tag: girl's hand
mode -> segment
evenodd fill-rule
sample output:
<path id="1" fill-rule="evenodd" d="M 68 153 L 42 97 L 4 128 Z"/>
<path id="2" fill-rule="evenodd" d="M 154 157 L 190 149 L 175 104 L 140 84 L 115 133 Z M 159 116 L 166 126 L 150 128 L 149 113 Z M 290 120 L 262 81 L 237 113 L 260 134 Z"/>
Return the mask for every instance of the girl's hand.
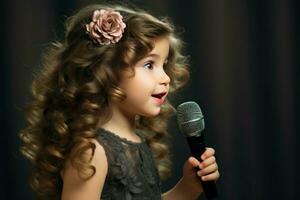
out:
<path id="1" fill-rule="evenodd" d="M 201 160 L 202 160 L 201 164 L 200 161 L 193 157 L 189 158 L 184 165 L 183 172 L 183 179 L 182 181 L 190 185 L 190 187 L 199 192 L 199 193 L 203 191 L 202 184 L 201 186 L 200 178 L 204 181 L 217 181 L 220 176 L 220 175 L 214 154 L 215 154 L 215 150 L 212 148 L 206 148 L 206 150 L 201 156 Z"/>

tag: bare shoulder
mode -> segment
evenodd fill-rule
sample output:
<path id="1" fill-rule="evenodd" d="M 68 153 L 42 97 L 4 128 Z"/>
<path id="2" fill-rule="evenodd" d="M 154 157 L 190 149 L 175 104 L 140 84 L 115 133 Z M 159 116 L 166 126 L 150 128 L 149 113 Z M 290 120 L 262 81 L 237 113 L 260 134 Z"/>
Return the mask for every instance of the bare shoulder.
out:
<path id="1" fill-rule="evenodd" d="M 91 163 L 96 169 L 94 176 L 87 180 L 81 178 L 78 173 L 78 171 L 70 162 L 66 162 L 64 170 L 62 174 L 63 183 L 62 200 L 67 200 L 71 199 L 74 200 L 89 199 L 93 200 L 100 199 L 101 194 L 105 179 L 107 174 L 108 166 L 106 155 L 104 150 L 97 140 L 93 139 L 91 141 L 96 147 L 92 158 Z M 92 154 L 92 150 L 86 151 L 86 155 L 90 157 Z"/>

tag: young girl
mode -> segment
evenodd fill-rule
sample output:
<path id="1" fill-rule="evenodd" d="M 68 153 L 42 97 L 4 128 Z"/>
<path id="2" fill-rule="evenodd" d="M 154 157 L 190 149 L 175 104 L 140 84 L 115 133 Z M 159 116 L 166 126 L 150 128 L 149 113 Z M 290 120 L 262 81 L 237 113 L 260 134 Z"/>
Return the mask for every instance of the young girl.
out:
<path id="1" fill-rule="evenodd" d="M 206 181 L 215 181 L 220 177 L 212 148 L 208 148 L 198 159 L 190 157 L 183 166 L 183 178 L 169 191 L 161 195 L 160 178 L 166 178 L 170 171 L 170 161 L 167 143 L 167 119 L 174 113 L 174 109 L 169 102 L 167 96 L 185 84 L 188 78 L 187 61 L 181 53 L 182 43 L 175 35 L 173 26 L 165 19 L 160 20 L 143 11 L 119 6 L 93 5 L 84 8 L 67 20 L 65 40 L 61 43 L 57 41 L 45 55 L 42 70 L 35 78 L 32 85 L 32 92 L 35 99 L 28 107 L 26 113 L 28 125 L 20 134 L 23 144 L 21 151 L 33 163 L 34 169 L 30 182 L 40 199 L 86 200 L 107 199 L 196 199 L 203 191 L 199 179 Z M 197 161 L 201 156 L 202 162 Z"/>

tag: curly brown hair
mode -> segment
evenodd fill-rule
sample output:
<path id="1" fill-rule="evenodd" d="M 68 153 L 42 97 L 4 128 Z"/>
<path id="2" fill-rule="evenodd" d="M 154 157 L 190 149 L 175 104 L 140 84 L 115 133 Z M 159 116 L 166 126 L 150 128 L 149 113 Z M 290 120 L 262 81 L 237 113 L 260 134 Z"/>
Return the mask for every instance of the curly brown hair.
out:
<path id="1" fill-rule="evenodd" d="M 20 152 L 33 163 L 34 169 L 30 181 L 32 187 L 40 199 L 60 199 L 62 187 L 62 181 L 60 173 L 68 159 L 84 179 L 94 176 L 95 167 L 90 164 L 90 160 L 83 156 L 87 150 L 95 151 L 95 146 L 90 140 L 96 137 L 96 127 L 108 121 L 111 117 L 110 104 L 112 99 L 122 100 L 127 97 L 118 86 L 121 70 L 127 68 L 131 68 L 154 48 L 154 40 L 160 37 L 169 37 L 170 47 L 166 72 L 171 79 L 170 88 L 171 93 L 184 85 L 190 76 L 187 66 L 187 57 L 182 55 L 183 43 L 174 33 L 174 27 L 166 18 L 162 19 L 156 18 L 144 11 L 118 5 L 114 6 L 102 5 L 92 5 L 82 9 L 74 15 L 68 18 L 66 22 L 66 33 L 64 42 L 54 42 L 46 52 L 43 57 L 41 70 L 37 73 L 32 83 L 31 90 L 34 100 L 27 105 L 24 109 L 27 125 L 19 134 L 23 144 Z M 137 127 L 147 133 L 147 141 L 151 148 L 161 177 L 165 177 L 170 171 L 170 161 L 166 139 L 168 135 L 167 130 L 167 119 L 175 112 L 168 99 L 164 104 L 159 115 L 152 118 L 142 117 L 138 120 Z M 118 43 L 109 45 L 98 45 L 92 42 L 86 33 L 85 26 L 91 19 L 94 10 L 110 8 L 120 12 L 126 25 L 123 37 Z"/>

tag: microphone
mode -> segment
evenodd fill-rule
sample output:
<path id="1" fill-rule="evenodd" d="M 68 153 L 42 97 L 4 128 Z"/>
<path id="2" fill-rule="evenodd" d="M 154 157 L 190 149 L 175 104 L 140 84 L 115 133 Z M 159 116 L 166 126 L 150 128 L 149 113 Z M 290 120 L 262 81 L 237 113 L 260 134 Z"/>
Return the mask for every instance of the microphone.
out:
<path id="1" fill-rule="evenodd" d="M 185 135 L 190 149 L 193 157 L 198 158 L 202 161 L 200 157 L 204 152 L 206 147 L 204 139 L 204 136 L 202 132 L 205 128 L 204 117 L 199 106 L 196 102 L 190 101 L 189 102 L 185 102 L 181 104 L 177 107 L 177 120 L 180 131 Z M 218 195 L 215 183 L 214 181 L 203 181 L 200 179 L 205 195 L 208 200 L 215 200 Z"/>

